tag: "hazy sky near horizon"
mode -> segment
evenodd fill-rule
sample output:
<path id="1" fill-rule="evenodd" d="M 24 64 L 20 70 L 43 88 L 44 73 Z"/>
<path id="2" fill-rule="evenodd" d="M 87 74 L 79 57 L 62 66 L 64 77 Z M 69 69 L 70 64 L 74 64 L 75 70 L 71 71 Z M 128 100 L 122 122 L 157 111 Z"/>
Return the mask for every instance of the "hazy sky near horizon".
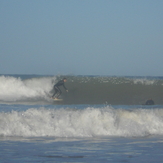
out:
<path id="1" fill-rule="evenodd" d="M 78 75 L 114 75 L 121 76 L 125 75 L 134 76 L 163 76 L 163 0 L 137 0 L 133 1 L 129 0 L 0 0 L 0 74 L 39 74 L 54 75 L 58 74 L 65 75 L 71 74 Z"/>

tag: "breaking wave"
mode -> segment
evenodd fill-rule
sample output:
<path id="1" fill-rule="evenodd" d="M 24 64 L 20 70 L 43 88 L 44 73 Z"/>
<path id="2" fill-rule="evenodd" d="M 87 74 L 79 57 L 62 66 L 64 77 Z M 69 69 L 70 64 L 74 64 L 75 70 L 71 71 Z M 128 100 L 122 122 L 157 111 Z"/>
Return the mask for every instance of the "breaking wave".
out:
<path id="1" fill-rule="evenodd" d="M 150 98 L 154 99 L 156 104 L 163 104 L 163 82 L 162 78 L 156 77 L 114 77 L 92 76 L 67 76 L 68 80 L 66 84 L 65 84 L 69 91 L 68 93 L 61 88 L 62 92 L 63 104 L 124 104 L 128 104 L 126 105 L 135 104 L 137 105 L 144 104 L 146 100 Z M 62 78 L 61 76 L 42 76 L 36 77 L 32 76 L 24 78 L 16 76 L 4 76 L 3 74 L 0 78 L 0 103 L 29 103 L 27 104 L 34 103 L 55 103 L 49 97 L 53 94 L 52 90 L 53 86 L 58 80 Z"/>
<path id="2" fill-rule="evenodd" d="M 36 137 L 46 136 L 63 137 L 86 137 L 109 136 L 116 136 L 133 137 L 137 136 L 142 137 L 150 135 L 163 135 L 163 109 L 144 109 L 140 108 L 127 110 L 121 109 L 116 109 L 110 106 L 106 106 L 102 108 L 94 107 L 87 107 L 83 109 L 76 109 L 71 107 L 56 109 L 57 108 L 50 109 L 42 107 L 38 108 L 30 108 L 24 111 L 0 112 L 0 136 L 13 136 Z"/>

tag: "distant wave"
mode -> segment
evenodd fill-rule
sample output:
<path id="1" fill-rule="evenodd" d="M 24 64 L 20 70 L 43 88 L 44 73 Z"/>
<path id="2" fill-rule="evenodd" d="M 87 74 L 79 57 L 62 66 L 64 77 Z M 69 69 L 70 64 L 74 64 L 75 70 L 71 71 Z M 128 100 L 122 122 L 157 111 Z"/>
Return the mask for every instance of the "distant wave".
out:
<path id="1" fill-rule="evenodd" d="M 30 108 L 25 111 L 0 112 L 0 136 L 13 136 L 38 137 L 43 136 L 66 137 L 86 137 L 109 136 L 137 137 L 143 137 L 151 135 L 163 135 L 163 109 L 135 109 L 129 110 L 119 109 L 115 109 L 110 106 L 107 106 L 102 108 L 90 107 L 83 109 L 75 109 L 70 107 L 66 108 L 54 109 L 46 109 L 43 107 L 37 109 L 35 108 Z"/>
<path id="2" fill-rule="evenodd" d="M 61 88 L 63 92 L 61 98 L 63 98 L 63 104 L 125 104 L 129 105 L 135 104 L 137 105 L 144 104 L 147 99 L 152 98 L 156 104 L 163 104 L 163 78 L 149 77 L 116 77 L 94 76 L 67 76 L 68 80 L 66 84 L 65 84 L 69 91 L 68 93 Z M 0 103 L 43 103 L 41 102 L 48 103 L 54 103 L 54 101 L 49 98 L 53 93 L 52 89 L 54 84 L 63 77 L 59 76 L 30 76 L 29 78 L 25 77 L 12 76 L 8 76 L 0 75 Z"/>

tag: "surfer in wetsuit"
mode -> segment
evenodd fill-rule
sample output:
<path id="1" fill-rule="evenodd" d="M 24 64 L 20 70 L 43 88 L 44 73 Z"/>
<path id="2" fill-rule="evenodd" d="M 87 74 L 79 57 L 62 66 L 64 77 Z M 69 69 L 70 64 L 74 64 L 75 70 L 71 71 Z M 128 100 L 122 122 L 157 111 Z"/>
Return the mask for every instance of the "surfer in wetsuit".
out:
<path id="1" fill-rule="evenodd" d="M 150 99 L 146 101 L 145 105 L 154 105 L 154 101 L 151 99 Z"/>
<path id="2" fill-rule="evenodd" d="M 64 84 L 67 80 L 68 79 L 64 78 L 63 79 L 59 81 L 59 82 L 54 85 L 54 87 L 53 87 L 55 92 L 54 93 L 52 96 L 53 99 L 55 95 L 57 95 L 55 99 L 59 99 L 57 98 L 60 96 L 62 92 L 59 87 L 62 86 L 63 86 L 66 91 L 68 92 L 68 91 Z"/>

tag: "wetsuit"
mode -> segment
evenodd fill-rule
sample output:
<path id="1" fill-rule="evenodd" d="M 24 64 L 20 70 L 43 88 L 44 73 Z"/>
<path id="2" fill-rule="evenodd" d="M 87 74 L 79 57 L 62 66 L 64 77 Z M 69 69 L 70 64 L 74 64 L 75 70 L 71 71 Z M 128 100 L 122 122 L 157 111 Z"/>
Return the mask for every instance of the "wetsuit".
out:
<path id="1" fill-rule="evenodd" d="M 54 89 L 55 91 L 52 97 L 54 97 L 57 93 L 57 97 L 55 98 L 58 98 L 61 94 L 62 92 L 59 87 L 62 86 L 63 86 L 66 91 L 67 89 L 64 84 L 64 80 L 60 80 L 59 82 L 54 85 Z"/>

